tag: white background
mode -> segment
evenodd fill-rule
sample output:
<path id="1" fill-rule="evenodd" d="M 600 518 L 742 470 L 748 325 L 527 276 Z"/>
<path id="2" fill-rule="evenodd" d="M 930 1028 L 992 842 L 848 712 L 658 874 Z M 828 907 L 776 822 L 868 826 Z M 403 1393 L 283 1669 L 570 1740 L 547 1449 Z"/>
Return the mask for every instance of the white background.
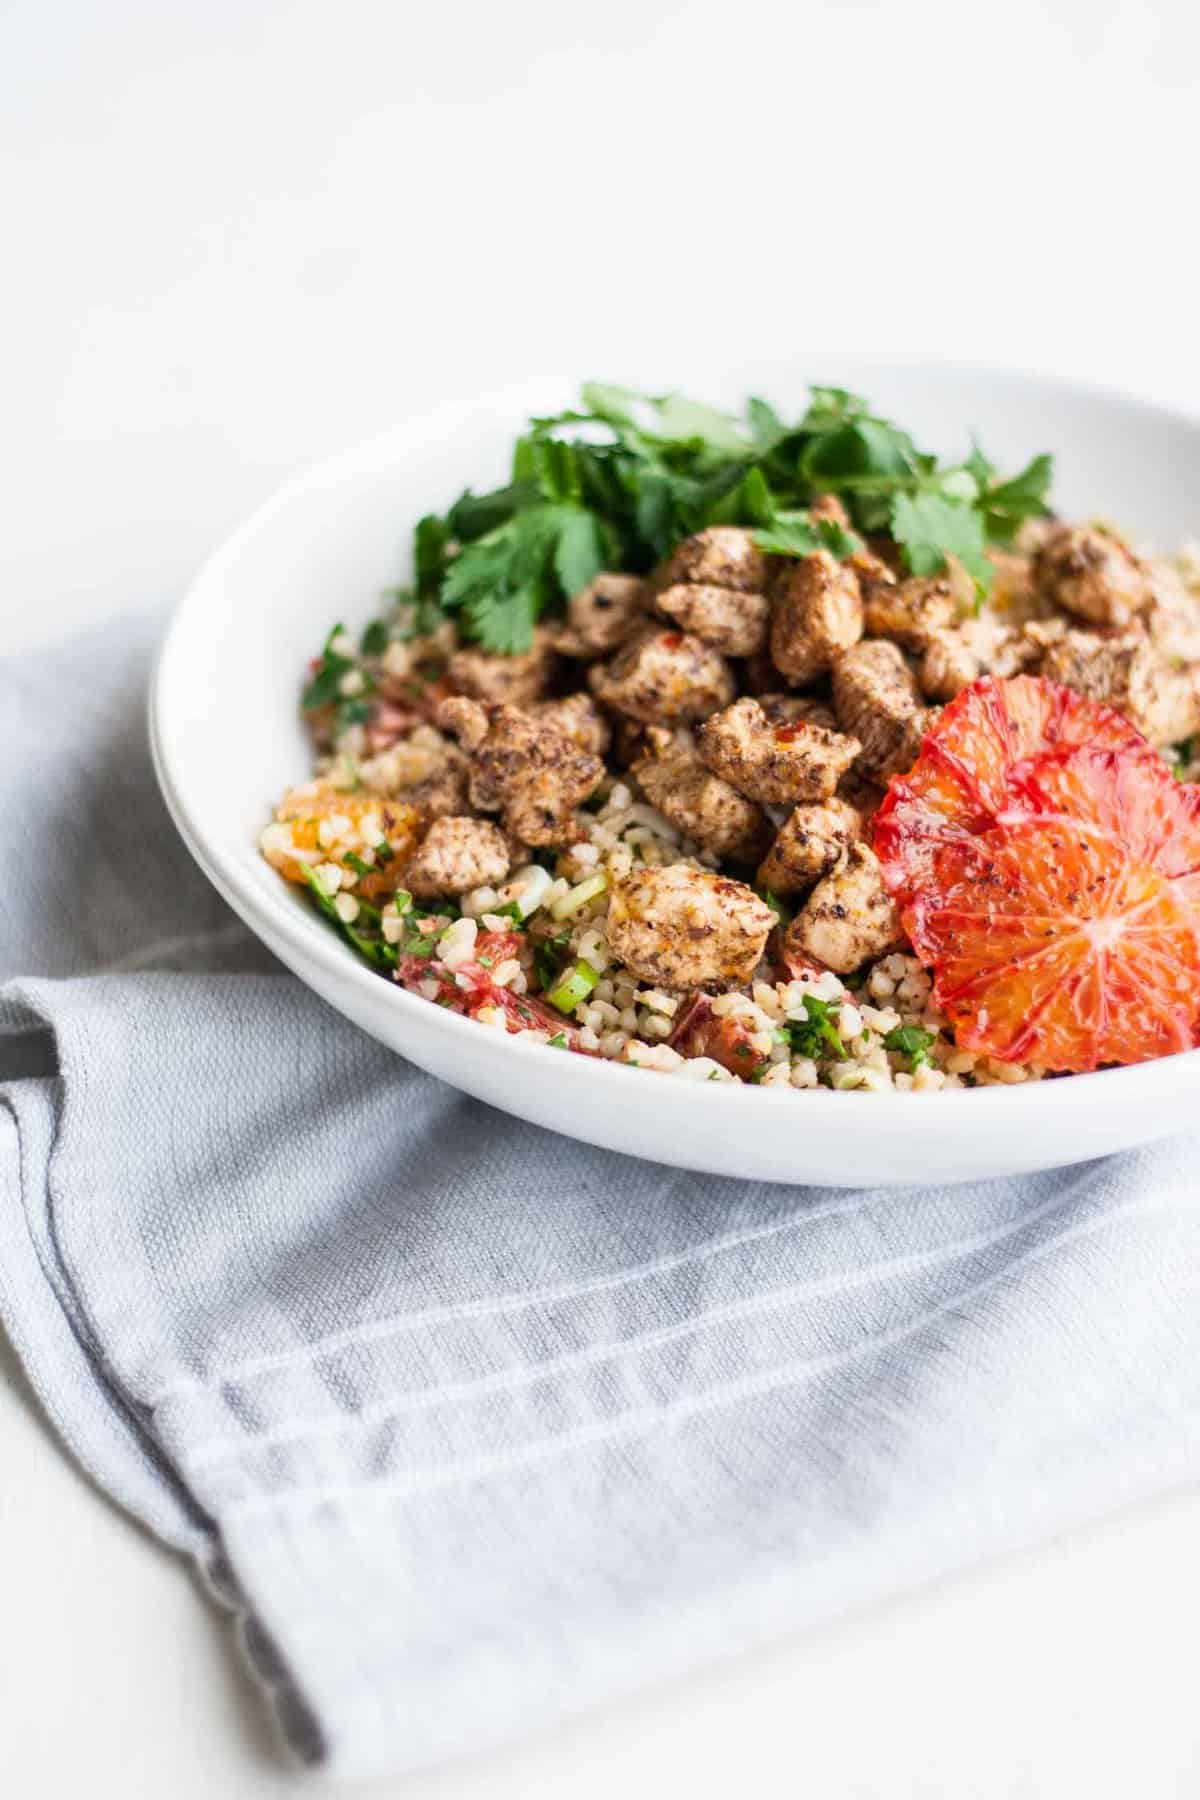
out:
<path id="1" fill-rule="evenodd" d="M 1084 375 L 1200 410 L 1199 10 L 1191 0 L 791 4 L 478 4 L 10 1 L 0 5 L 2 521 L 0 643 L 12 648 L 130 602 L 175 594 L 210 547 L 283 477 L 318 455 L 448 393 L 548 364 L 663 385 L 682 351 L 791 330 L 802 366 L 808 345 L 925 353 Z M 1196 1795 L 1200 1774 L 1195 1645 L 1200 1626 L 1200 1495 L 1181 1495 L 488 1759 L 371 1791 L 408 1799 L 807 1792 L 823 1800 Z M 15 1800 L 75 1795 L 263 1800 L 292 1786 L 230 1657 L 226 1631 L 178 1567 L 86 1488 L 50 1439 L 0 1346 L 0 1789 Z"/>

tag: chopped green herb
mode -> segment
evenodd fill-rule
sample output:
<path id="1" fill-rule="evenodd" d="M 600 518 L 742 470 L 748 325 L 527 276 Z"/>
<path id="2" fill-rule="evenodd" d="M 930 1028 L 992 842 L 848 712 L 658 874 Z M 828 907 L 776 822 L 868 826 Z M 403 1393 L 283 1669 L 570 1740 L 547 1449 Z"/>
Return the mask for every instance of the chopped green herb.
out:
<path id="1" fill-rule="evenodd" d="M 357 853 L 352 851 L 346 853 L 342 859 L 343 863 L 361 876 L 368 876 L 375 872 L 369 864 Z"/>
<path id="2" fill-rule="evenodd" d="M 364 629 L 360 642 L 360 649 L 363 656 L 376 658 L 384 654 L 388 641 L 388 631 L 386 623 L 381 619 L 373 619 Z"/>
<path id="3" fill-rule="evenodd" d="M 786 927 L 790 922 L 793 916 L 793 910 L 771 890 L 766 888 L 757 888 L 755 890 L 775 915 L 780 926 Z"/>
<path id="4" fill-rule="evenodd" d="M 1170 763 L 1176 774 L 1180 770 L 1188 768 L 1197 757 L 1197 746 L 1200 741 L 1195 735 L 1183 740 L 1171 747 Z"/>
<path id="5" fill-rule="evenodd" d="M 906 1056 L 909 1060 L 910 1069 L 913 1073 L 922 1066 L 930 1063 L 929 1050 L 936 1041 L 937 1033 L 918 1026 L 901 1024 L 886 1034 L 883 1040 L 884 1047 L 887 1051 Z"/>
<path id="6" fill-rule="evenodd" d="M 510 919 L 520 926 L 524 926 L 524 916 L 518 902 L 514 900 L 489 910 L 492 916 Z"/>
<path id="7" fill-rule="evenodd" d="M 379 937 L 356 931 L 352 925 L 341 919 L 331 898 L 325 891 L 312 869 L 304 863 L 298 863 L 299 868 L 318 909 L 350 944 L 360 957 L 378 970 L 387 971 L 395 967 L 398 959 L 396 948 Z"/>
<path id="8" fill-rule="evenodd" d="M 340 683 L 356 666 L 353 658 L 334 648 L 335 643 L 345 635 L 344 625 L 336 624 L 329 632 L 314 670 L 302 696 L 303 710 L 310 711 L 337 702 L 340 696 Z"/>
<path id="9" fill-rule="evenodd" d="M 412 933 L 403 943 L 403 953 L 407 955 L 432 958 L 436 950 L 438 940 L 437 935 L 432 934 Z"/>
<path id="10" fill-rule="evenodd" d="M 815 1060 L 832 1056 L 840 1060 L 845 1058 L 846 1051 L 836 1029 L 834 1021 L 840 1009 L 840 1002 L 828 1002 L 808 993 L 803 1002 L 806 1018 L 802 1021 L 792 1021 L 786 1026 L 794 1052 Z"/>
<path id="11" fill-rule="evenodd" d="M 559 1031 L 548 1040 L 548 1046 L 558 1048 L 568 1048 L 568 1041 L 565 1031 Z"/>
<path id="12" fill-rule="evenodd" d="M 391 846 L 386 839 L 381 839 L 375 847 L 377 857 L 380 863 L 386 864 L 394 859 L 395 853 Z M 409 899 L 411 904 L 411 895 Z"/>
<path id="13" fill-rule="evenodd" d="M 556 983 L 562 963 L 563 953 L 570 943 L 570 931 L 564 931 L 537 944 L 534 951 L 534 966 L 539 985 L 544 992 L 548 992 Z"/>

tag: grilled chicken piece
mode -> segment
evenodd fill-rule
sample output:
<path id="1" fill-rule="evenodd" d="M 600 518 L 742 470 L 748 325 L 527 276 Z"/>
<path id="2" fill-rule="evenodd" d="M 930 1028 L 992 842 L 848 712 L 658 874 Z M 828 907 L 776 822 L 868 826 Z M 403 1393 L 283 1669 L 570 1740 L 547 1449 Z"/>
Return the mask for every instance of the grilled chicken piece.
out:
<path id="1" fill-rule="evenodd" d="M 957 615 L 957 605 L 949 582 L 941 578 L 925 579 L 913 578 L 899 582 L 866 584 L 864 596 L 864 631 L 867 636 L 889 638 L 912 651 L 924 650 L 938 633 L 954 623 Z"/>
<path id="2" fill-rule="evenodd" d="M 489 709 L 477 700 L 466 696 L 452 696 L 442 701 L 438 709 L 437 722 L 440 727 L 454 733 L 464 751 L 473 753 L 486 738 L 489 727 Z"/>
<path id="3" fill-rule="evenodd" d="M 507 876 L 510 866 L 510 847 L 502 831 L 493 822 L 469 816 L 443 816 L 434 821 L 404 872 L 405 885 L 418 897 L 460 895 L 475 887 L 498 884 Z"/>
<path id="4" fill-rule="evenodd" d="M 803 908 L 788 926 L 784 941 L 785 952 L 809 956 L 838 974 L 847 974 L 888 951 L 903 940 L 899 917 L 885 886 L 876 856 L 863 842 L 853 843 L 844 861 L 816 885 Z"/>
<path id="5" fill-rule="evenodd" d="M 559 699 L 543 701 L 530 708 L 536 717 L 557 727 L 582 750 L 602 757 L 609 747 L 612 735 L 610 726 L 589 694 L 579 691 Z"/>
<path id="6" fill-rule="evenodd" d="M 808 695 L 767 693 L 758 697 L 758 702 L 769 723 L 773 725 L 789 724 L 801 720 L 834 731 L 837 727 L 837 721 L 831 706 L 827 702 Z"/>
<path id="7" fill-rule="evenodd" d="M 557 665 L 551 634 L 547 628 L 537 627 L 530 650 L 520 655 L 491 654 L 474 647 L 465 647 L 455 651 L 449 658 L 447 673 L 451 686 L 458 692 L 485 702 L 521 705 L 538 700 L 549 690 Z"/>
<path id="8" fill-rule="evenodd" d="M 834 797 L 820 803 L 797 806 L 779 830 L 771 849 L 758 870 L 757 885 L 777 894 L 788 895 L 806 892 L 833 868 L 848 851 L 861 829 L 861 814 L 842 798 Z"/>
<path id="9" fill-rule="evenodd" d="M 787 680 L 798 686 L 811 681 L 829 669 L 838 654 L 857 642 L 863 631 L 863 610 L 858 575 L 823 549 L 798 559 L 790 559 L 775 579 L 769 644 L 772 661 Z"/>
<path id="10" fill-rule="evenodd" d="M 833 675 L 834 708 L 841 730 L 858 738 L 863 746 L 859 764 L 861 770 L 883 777 L 912 765 L 928 721 L 921 707 L 917 683 L 899 648 L 888 640 L 878 639 L 857 644 L 838 659 Z"/>
<path id="11" fill-rule="evenodd" d="M 754 801 L 777 804 L 824 798 L 834 794 L 838 781 L 859 755 L 860 742 L 802 719 L 777 725 L 771 723 L 757 700 L 746 697 L 706 720 L 696 736 L 700 756 L 708 767 Z"/>
<path id="12" fill-rule="evenodd" d="M 664 590 L 655 597 L 658 611 L 726 655 L 743 657 L 758 653 L 766 643 L 770 607 L 765 593 L 749 593 L 705 583 L 679 583 Z"/>
<path id="13" fill-rule="evenodd" d="M 1072 628 L 1045 648 L 1038 672 L 1123 713 L 1154 744 L 1160 746 L 1178 742 L 1200 729 L 1200 670 L 1193 668 L 1174 669 L 1161 657 L 1151 639 L 1139 628 L 1111 636 Z"/>
<path id="14" fill-rule="evenodd" d="M 538 846 L 562 843 L 571 836 L 575 808 L 593 791 L 605 773 L 600 757 L 582 750 L 558 725 L 509 705 L 486 707 L 462 697 L 442 702 L 439 720 L 458 734 L 470 757 L 470 798 L 473 806 L 485 811 L 502 810 L 506 830 L 521 843 Z"/>
<path id="15" fill-rule="evenodd" d="M 563 653 L 576 658 L 589 658 L 611 653 L 641 624 L 646 609 L 647 585 L 641 577 L 605 571 L 568 601 L 566 621 L 552 634 L 555 647 Z"/>
<path id="16" fill-rule="evenodd" d="M 1097 527 L 1060 525 L 1045 538 L 1033 565 L 1035 579 L 1042 596 L 1072 614 L 1095 625 L 1124 627 L 1149 604 L 1154 594 L 1145 567 L 1119 538 Z"/>
<path id="17" fill-rule="evenodd" d="M 1157 651 L 1164 660 L 1178 668 L 1185 664 L 1200 663 L 1200 594 L 1188 587 L 1178 569 L 1171 564 L 1158 562 L 1148 566 L 1154 597 L 1145 618 L 1146 627 Z"/>
<path id="18" fill-rule="evenodd" d="M 754 545 L 752 532 L 738 527 L 714 526 L 688 539 L 658 567 L 651 579 L 657 611 L 726 655 L 749 656 L 761 650 L 766 641 L 769 606 L 766 594 L 770 566 L 768 557 Z"/>
<path id="19" fill-rule="evenodd" d="M 676 630 L 651 627 L 628 642 L 610 663 L 595 665 L 589 670 L 589 683 L 600 702 L 643 722 L 666 725 L 700 719 L 731 701 L 735 690 L 732 673 L 724 657 L 699 638 Z"/>
<path id="20" fill-rule="evenodd" d="M 953 628 L 945 628 L 932 633 L 925 647 L 918 673 L 920 688 L 928 699 L 944 702 L 949 701 L 981 675 L 980 661 L 962 632 Z"/>
<path id="21" fill-rule="evenodd" d="M 678 829 L 713 854 L 740 863 L 755 863 L 762 855 L 771 833 L 763 811 L 703 764 L 693 744 L 686 742 L 667 747 L 633 765 L 633 772 L 648 800 Z"/>
<path id="22" fill-rule="evenodd" d="M 642 980 L 670 989 L 725 989 L 748 982 L 762 956 L 776 915 L 749 886 L 682 863 L 663 867 L 636 869 L 613 885 L 607 925 L 608 942 L 615 956 Z"/>
<path id="23" fill-rule="evenodd" d="M 712 526 L 687 539 L 658 567 L 652 578 L 652 586 L 660 593 L 678 584 L 689 583 L 712 585 L 742 593 L 759 594 L 767 588 L 770 565 L 767 555 L 754 544 L 752 531 L 735 526 Z"/>

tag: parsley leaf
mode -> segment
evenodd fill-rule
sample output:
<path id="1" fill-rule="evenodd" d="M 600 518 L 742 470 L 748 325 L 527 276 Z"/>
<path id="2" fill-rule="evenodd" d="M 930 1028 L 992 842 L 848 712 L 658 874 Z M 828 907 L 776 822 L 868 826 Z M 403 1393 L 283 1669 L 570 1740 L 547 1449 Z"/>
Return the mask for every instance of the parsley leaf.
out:
<path id="1" fill-rule="evenodd" d="M 888 1051 L 906 1056 L 909 1060 L 911 1071 L 915 1072 L 918 1068 L 930 1062 L 929 1051 L 936 1040 L 937 1033 L 918 1026 L 901 1024 L 889 1031 L 883 1039 L 884 1048 Z"/>
<path id="2" fill-rule="evenodd" d="M 442 606 L 461 613 L 469 635 L 477 639 L 487 651 L 518 655 L 530 647 L 535 623 L 553 602 L 567 597 L 592 580 L 611 558 L 611 537 L 602 520 L 573 504 L 546 502 L 517 514 L 459 553 L 449 564 L 442 587 Z"/>
<path id="3" fill-rule="evenodd" d="M 834 1057 L 840 1060 L 845 1059 L 846 1051 L 833 1022 L 840 1008 L 839 1003 L 823 1001 L 814 995 L 806 994 L 803 1001 L 806 1017 L 804 1021 L 790 1021 L 786 1028 L 795 1053 L 815 1059 Z"/>
<path id="4" fill-rule="evenodd" d="M 913 575 L 930 576 L 945 570 L 947 555 L 953 555 L 974 578 L 979 595 L 989 592 L 994 570 L 986 554 L 984 524 L 981 515 L 971 504 L 932 493 L 898 494 L 891 506 L 891 532 L 903 549 L 906 565 Z"/>
<path id="5" fill-rule="evenodd" d="M 755 543 L 762 550 L 775 554 L 803 557 L 823 548 L 839 560 L 844 560 L 862 551 L 864 547 L 861 538 L 832 519 L 820 518 L 813 520 L 808 512 L 798 511 L 791 513 L 777 513 L 768 528 L 755 534 Z"/>
<path id="6" fill-rule="evenodd" d="M 515 443 L 509 481 L 488 494 L 462 493 L 442 517 L 427 514 L 415 531 L 413 589 L 396 596 L 405 609 L 386 626 L 391 637 L 430 631 L 452 614 L 462 635 L 497 653 L 518 654 L 529 646 L 534 626 L 607 568 L 647 573 L 685 538 L 717 522 L 754 529 L 761 547 L 773 554 L 803 556 L 822 548 L 845 560 L 862 547 L 857 533 L 808 513 L 815 496 L 832 491 L 843 499 L 859 532 L 893 532 L 913 573 L 937 573 L 953 555 L 972 573 L 982 595 L 991 579 L 985 544 L 1010 542 L 1022 520 L 1044 513 L 1052 464 L 1043 456 L 1006 481 L 977 446 L 961 464 L 941 465 L 902 428 L 873 412 L 866 400 L 838 386 L 814 386 L 806 413 L 794 424 L 757 396 L 737 415 L 676 393 L 649 396 L 611 383 L 588 383 L 576 408 L 532 419 Z"/>
<path id="7" fill-rule="evenodd" d="M 336 624 L 328 634 L 320 656 L 302 696 L 303 710 L 311 711 L 337 702 L 340 697 L 340 681 L 356 667 L 354 658 L 334 646 L 346 637 L 344 625 Z"/>
<path id="8" fill-rule="evenodd" d="M 1047 497 L 1053 477 L 1053 458 L 1046 453 L 1034 457 L 1026 467 L 1007 481 L 996 483 L 989 477 L 981 482 L 977 506 L 982 515 L 987 533 L 992 541 L 1002 544 L 1010 542 L 1025 519 L 1049 516 Z"/>
<path id="9" fill-rule="evenodd" d="M 388 641 L 388 629 L 384 620 L 376 618 L 370 621 L 364 629 L 360 642 L 360 651 L 363 656 L 375 658 L 381 656 L 386 649 Z"/>

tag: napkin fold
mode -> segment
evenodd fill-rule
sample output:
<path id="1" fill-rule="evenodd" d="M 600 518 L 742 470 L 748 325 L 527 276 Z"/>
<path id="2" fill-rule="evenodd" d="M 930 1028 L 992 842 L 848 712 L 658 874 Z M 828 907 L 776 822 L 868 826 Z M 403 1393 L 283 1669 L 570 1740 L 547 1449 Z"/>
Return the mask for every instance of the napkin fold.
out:
<path id="1" fill-rule="evenodd" d="M 945 1189 L 857 1194 L 708 1179 L 605 1153 L 508 1119 L 428 1077 L 358 1033 L 270 960 L 193 868 L 157 797 L 144 738 L 144 689 L 162 617 L 149 613 L 5 664 L 0 1052 L 13 1075 L 0 1089 L 0 1316 L 62 1440 L 105 1490 L 196 1563 L 241 1619 L 246 1649 L 296 1751 L 348 1775 L 400 1770 L 494 1743 L 616 1694 L 842 1611 L 1185 1480 L 1200 1472 L 1200 1238 L 1194 1137 L 1043 1176 Z M 796 1096 L 797 1152 L 802 1158 L 804 1096 Z"/>

